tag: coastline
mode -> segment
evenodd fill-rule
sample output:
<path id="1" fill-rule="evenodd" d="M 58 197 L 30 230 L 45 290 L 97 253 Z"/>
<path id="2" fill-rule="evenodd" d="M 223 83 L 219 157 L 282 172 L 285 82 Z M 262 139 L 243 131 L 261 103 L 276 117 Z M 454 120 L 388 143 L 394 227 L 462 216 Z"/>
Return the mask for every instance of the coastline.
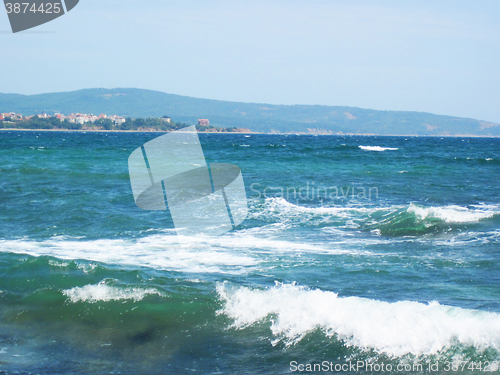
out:
<path id="1" fill-rule="evenodd" d="M 115 130 L 93 129 L 33 129 L 11 128 L 0 128 L 0 131 L 43 131 L 52 132 L 81 132 L 85 133 L 88 132 L 123 133 L 168 133 L 171 131 L 155 130 Z M 209 134 L 263 134 L 265 133 L 249 132 L 222 132 L 198 131 L 198 133 Z"/>
<path id="2" fill-rule="evenodd" d="M 290 132 L 286 133 L 280 132 L 257 132 L 251 131 L 229 132 L 208 132 L 200 131 L 197 133 L 208 134 L 234 134 L 273 135 L 297 135 L 320 136 L 352 136 L 375 137 L 428 137 L 451 138 L 500 138 L 500 136 L 494 135 L 481 135 L 467 134 L 445 135 L 434 135 L 430 134 L 426 135 L 408 134 L 390 134 L 356 133 L 334 134 L 308 133 L 300 132 Z M 153 130 L 114 130 L 92 129 L 31 129 L 9 128 L 0 128 L 0 131 L 24 131 L 61 132 L 78 132 L 85 133 L 89 132 L 104 133 L 169 133 L 169 131 Z"/>

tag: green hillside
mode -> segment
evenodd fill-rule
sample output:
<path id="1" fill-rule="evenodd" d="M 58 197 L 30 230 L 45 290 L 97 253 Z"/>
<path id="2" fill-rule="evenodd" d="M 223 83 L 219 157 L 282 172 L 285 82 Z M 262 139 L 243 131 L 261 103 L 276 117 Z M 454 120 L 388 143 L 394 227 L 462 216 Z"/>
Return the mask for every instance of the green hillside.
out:
<path id="1" fill-rule="evenodd" d="M 27 116 L 44 112 L 48 113 L 59 112 L 66 114 L 75 113 L 112 114 L 135 118 L 160 117 L 166 114 L 176 121 L 194 124 L 200 118 L 208 118 L 212 126 L 246 128 L 260 132 L 313 132 L 391 134 L 418 135 L 500 135 L 500 125 L 472 119 L 438 115 L 420 112 L 382 111 L 339 106 L 299 105 L 278 105 L 232 102 L 194 98 L 141 89 L 121 89 L 87 89 L 70 92 L 42 94 L 36 95 L 0 94 L 0 112 L 13 111 Z"/>

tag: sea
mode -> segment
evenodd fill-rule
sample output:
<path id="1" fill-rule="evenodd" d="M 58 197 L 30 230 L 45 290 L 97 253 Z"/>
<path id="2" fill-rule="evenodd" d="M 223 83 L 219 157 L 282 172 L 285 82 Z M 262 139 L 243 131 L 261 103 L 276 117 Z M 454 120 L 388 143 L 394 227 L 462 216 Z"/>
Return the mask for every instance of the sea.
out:
<path id="1" fill-rule="evenodd" d="M 131 152 L 162 133 L 33 131 L 0 131 L 0 374 L 387 374 L 412 373 L 431 374 L 500 373 L 500 138 L 249 134 L 198 134 L 207 163 L 233 163 L 241 169 L 246 191 L 248 215 L 240 225 L 221 236 L 177 234 L 169 211 L 147 211 L 135 206 L 127 164 Z"/>

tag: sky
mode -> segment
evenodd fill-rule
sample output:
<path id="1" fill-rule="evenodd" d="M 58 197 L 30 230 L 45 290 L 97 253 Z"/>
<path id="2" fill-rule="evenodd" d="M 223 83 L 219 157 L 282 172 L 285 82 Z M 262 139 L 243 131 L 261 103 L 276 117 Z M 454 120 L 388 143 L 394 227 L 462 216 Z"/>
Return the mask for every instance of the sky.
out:
<path id="1" fill-rule="evenodd" d="M 420 0 L 393 1 L 277 0 L 146 0 L 80 0 L 79 4 L 67 14 L 51 22 L 23 32 L 12 34 L 6 11 L 0 11 L 0 93 L 36 94 L 102 87 L 142 88 L 193 97 L 259 103 L 340 105 L 383 110 L 409 110 L 472 118 L 500 123 L 500 1 Z"/>

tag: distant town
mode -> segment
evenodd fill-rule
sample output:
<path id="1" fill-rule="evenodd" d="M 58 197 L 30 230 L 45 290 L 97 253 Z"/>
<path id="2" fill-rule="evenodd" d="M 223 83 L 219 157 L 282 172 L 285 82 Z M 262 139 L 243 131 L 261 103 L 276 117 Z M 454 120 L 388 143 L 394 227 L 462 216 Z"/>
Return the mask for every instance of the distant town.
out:
<path id="1" fill-rule="evenodd" d="M 71 123 L 76 123 L 83 124 L 88 122 L 93 123 L 100 119 L 110 119 L 115 125 L 119 125 L 125 122 L 125 118 L 120 116 L 114 115 L 107 116 L 106 114 L 101 114 L 98 116 L 91 114 L 87 114 L 73 113 L 67 116 L 63 114 L 59 113 L 55 113 L 53 117 L 44 113 L 37 115 L 24 117 L 22 114 L 18 114 L 14 112 L 8 113 L 0 113 L 0 120 L 7 121 L 27 121 L 35 117 L 46 119 L 52 117 L 56 118 L 62 122 L 66 120 Z"/>
<path id="2" fill-rule="evenodd" d="M 160 118 L 138 118 L 134 119 L 115 115 L 107 115 L 102 113 L 98 115 L 91 114 L 73 113 L 67 116 L 60 113 L 56 113 L 52 116 L 45 113 L 29 116 L 24 116 L 21 114 L 13 112 L 0 113 L 0 129 L 29 129 L 52 130 L 78 130 L 101 131 L 171 131 L 180 129 L 190 125 L 180 122 L 175 122 L 168 116 L 164 116 Z M 224 128 L 211 126 L 208 119 L 198 119 L 196 126 L 197 130 L 201 132 L 219 132 L 223 133 L 232 132 L 250 132 L 250 129 L 236 128 Z"/>

